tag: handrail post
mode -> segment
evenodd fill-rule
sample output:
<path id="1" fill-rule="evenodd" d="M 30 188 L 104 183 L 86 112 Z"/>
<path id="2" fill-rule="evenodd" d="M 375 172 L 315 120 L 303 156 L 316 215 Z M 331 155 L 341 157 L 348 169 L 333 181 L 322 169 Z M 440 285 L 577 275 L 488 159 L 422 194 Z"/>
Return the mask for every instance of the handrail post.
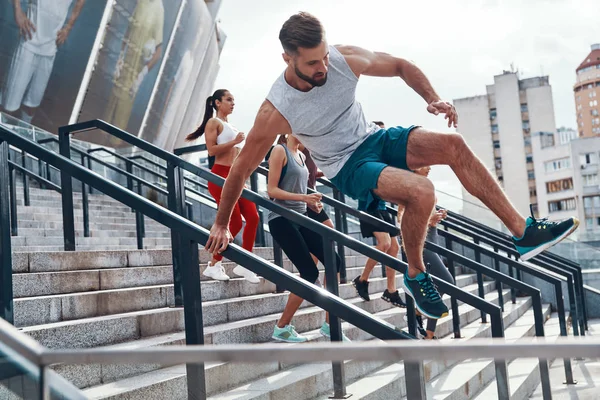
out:
<path id="1" fill-rule="evenodd" d="M 483 279 L 483 275 L 479 269 L 476 273 L 477 278 L 478 290 L 478 294 L 480 298 L 484 299 L 485 297 L 484 284 Z M 478 248 L 479 244 L 479 240 L 475 239 L 474 238 L 473 242 L 476 246 L 472 247 L 475 253 L 475 261 L 479 264 L 481 264 L 481 254 Z M 487 318 L 486 314 L 484 310 L 480 310 L 481 320 L 482 323 L 487 323 Z"/>
<path id="2" fill-rule="evenodd" d="M 90 157 L 88 157 L 87 160 L 87 167 L 90 171 L 94 171 L 92 169 L 92 161 Z M 94 193 L 94 191 L 93 187 L 90 186 L 89 189 L 89 193 L 90 195 Z"/>
<path id="3" fill-rule="evenodd" d="M 24 204 L 24 206 L 30 206 L 30 198 L 29 181 L 29 177 L 27 174 L 23 173 L 23 177 L 22 178 L 23 182 Z M 21 150 L 22 159 L 21 160 L 21 164 L 24 169 L 26 169 L 26 154 L 24 150 Z"/>
<path id="4" fill-rule="evenodd" d="M 279 266 L 279 267 L 284 268 L 283 261 L 283 254 L 282 250 L 277 241 L 273 240 L 273 241 L 274 263 Z M 285 289 L 280 286 L 280 285 L 276 283 L 276 293 L 284 293 Z"/>
<path id="5" fill-rule="evenodd" d="M 500 279 L 496 279 L 496 288 L 498 293 L 498 297 L 499 305 L 502 311 L 504 311 L 504 304 L 503 287 L 502 283 Z M 494 260 L 494 269 L 498 272 L 500 272 L 500 262 L 499 258 L 496 257 Z M 498 253 L 499 249 L 496 247 L 494 247 L 494 252 Z"/>
<path id="6" fill-rule="evenodd" d="M 426 400 L 425 377 L 422 361 L 404 361 L 405 378 L 406 388 L 406 398 L 412 400 Z"/>
<path id="7" fill-rule="evenodd" d="M 532 303 L 534 314 L 535 332 L 535 336 L 540 337 L 544 337 L 544 320 L 541 296 L 539 291 L 532 296 Z M 541 384 L 543 396 L 544 399 L 551 399 L 552 397 L 549 373 L 549 368 L 547 359 L 539 358 L 539 367 L 541 380 Z"/>
<path id="8" fill-rule="evenodd" d="M 204 345 L 204 340 L 201 284 L 198 248 L 198 243 L 188 238 L 182 238 L 180 248 L 183 259 L 188 260 L 182 269 L 184 298 L 183 296 L 186 345 Z M 188 399 L 207 399 L 204 363 L 198 364 L 186 364 L 188 395 Z"/>
<path id="9" fill-rule="evenodd" d="M 143 241 L 145 234 L 144 215 L 140 212 L 136 212 L 135 214 L 136 226 L 137 248 L 141 250 L 144 248 Z M 142 185 L 139 180 L 137 183 L 137 191 L 138 195 L 142 196 Z"/>
<path id="10" fill-rule="evenodd" d="M 341 264 L 339 273 L 340 275 L 340 283 L 347 283 L 346 262 L 345 252 L 345 248 L 342 243 L 338 243 L 337 246 L 338 253 L 341 259 Z M 340 209 L 335 209 L 335 228 L 340 232 L 347 234 L 347 220 L 344 226 L 344 222 L 345 214 Z M 342 193 L 336 188 L 333 188 L 333 196 L 335 200 L 342 202 L 345 200 Z"/>
<path id="11" fill-rule="evenodd" d="M 38 159 L 38 172 L 40 177 L 44 178 L 43 161 L 40 159 Z M 44 183 L 41 183 L 40 186 L 43 189 L 47 188 L 46 187 Z"/>
<path id="12" fill-rule="evenodd" d="M 454 339 L 458 339 L 462 337 L 460 327 L 460 317 L 458 303 L 457 299 L 453 296 L 451 296 L 451 301 L 452 317 L 453 327 Z M 455 263 L 453 259 L 447 258 L 448 262 L 448 266 L 450 273 L 456 283 L 456 272 Z M 446 248 L 452 252 L 452 240 L 449 238 L 445 238 Z"/>
<path id="13" fill-rule="evenodd" d="M 12 263 L 11 225 L 10 223 L 9 198 L 9 182 L 10 178 L 8 158 L 9 146 L 8 142 L 2 141 L 0 144 L 0 263 L 0 317 L 14 325 L 13 300 Z"/>
<path id="14" fill-rule="evenodd" d="M 565 313 L 564 302 L 562 298 L 562 282 L 555 283 L 555 291 L 557 298 L 557 310 L 559 321 L 560 336 L 568 336 L 567 328 L 566 323 L 566 317 Z M 565 372 L 565 384 L 575 384 L 578 382 L 574 380 L 573 375 L 571 361 L 568 357 L 563 360 Z M 573 326 L 575 326 L 577 322 L 573 322 Z"/>
<path id="15" fill-rule="evenodd" d="M 265 247 L 266 241 L 265 242 L 264 221 L 264 216 L 260 209 L 259 205 L 256 205 L 259 216 L 259 226 L 257 232 L 256 240 L 255 242 L 257 246 L 261 247 Z M 250 177 L 251 190 L 256 193 L 258 193 L 258 174 L 255 172 L 253 172 Z"/>
<path id="16" fill-rule="evenodd" d="M 174 292 L 175 300 L 175 307 L 179 307 L 183 306 L 182 278 L 181 273 L 182 266 L 184 261 L 181 257 L 180 249 L 181 245 L 181 238 L 179 233 L 171 228 L 173 271 Z M 169 162 L 167 166 L 168 205 L 169 210 L 178 214 L 181 215 L 182 211 L 180 208 L 181 204 L 180 196 L 184 189 L 180 186 L 183 184 L 182 179 L 182 174 L 180 169 Z"/>
<path id="17" fill-rule="evenodd" d="M 17 202 L 16 193 L 17 195 L 16 186 L 16 171 L 11 165 L 7 163 L 7 169 L 9 172 L 9 185 L 10 197 L 9 201 L 10 205 L 10 218 L 11 236 L 18 236 L 18 213 Z"/>
<path id="18" fill-rule="evenodd" d="M 498 399 L 509 399 L 510 397 L 509 381 L 508 376 L 506 360 L 501 360 L 495 359 L 494 361 L 495 365 L 496 379 Z M 492 337 L 497 338 L 504 337 L 504 331 L 502 311 L 498 308 L 496 313 L 490 314 Z"/>
<path id="19" fill-rule="evenodd" d="M 88 187 L 85 183 L 81 182 L 82 188 L 81 186 L 82 194 L 82 202 L 83 224 L 83 229 L 84 237 L 90 237 L 89 216 L 89 206 L 88 191 Z M 81 165 L 85 168 L 86 160 L 86 155 L 83 153 L 81 153 Z"/>
<path id="20" fill-rule="evenodd" d="M 334 241 L 329 237 L 324 237 L 324 256 L 325 276 L 326 286 L 328 291 L 335 296 L 339 296 L 338 284 L 336 266 L 336 257 Z M 330 398 L 337 399 L 344 399 L 350 396 L 346 393 L 345 378 L 345 370 L 343 362 L 333 362 L 332 365 L 334 393 Z M 329 316 L 330 336 L 332 342 L 342 342 L 342 334 L 341 320 L 330 312 Z"/>
<path id="21" fill-rule="evenodd" d="M 74 206 L 73 195 L 72 178 L 65 169 L 60 169 L 61 183 L 62 210 L 63 222 L 64 251 L 75 251 L 76 247 L 74 221 Z M 67 127 L 59 127 L 59 149 L 62 156 L 70 160 L 71 159 L 70 138 L 70 133 Z"/>

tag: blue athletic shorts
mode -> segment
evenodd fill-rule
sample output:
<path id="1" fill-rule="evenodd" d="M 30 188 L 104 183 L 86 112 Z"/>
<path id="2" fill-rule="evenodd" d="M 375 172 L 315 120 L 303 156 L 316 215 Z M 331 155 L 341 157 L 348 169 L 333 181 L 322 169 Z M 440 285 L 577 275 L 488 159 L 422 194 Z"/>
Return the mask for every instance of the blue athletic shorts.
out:
<path id="1" fill-rule="evenodd" d="M 418 126 L 411 126 L 407 128 L 395 127 L 380 130 L 369 137 L 358 147 L 339 172 L 331 181 L 343 193 L 367 205 L 367 209 L 373 202 L 381 200 L 372 191 L 377 188 L 378 179 L 382 170 L 388 166 L 406 170 L 409 170 L 406 159 L 409 133 Z"/>

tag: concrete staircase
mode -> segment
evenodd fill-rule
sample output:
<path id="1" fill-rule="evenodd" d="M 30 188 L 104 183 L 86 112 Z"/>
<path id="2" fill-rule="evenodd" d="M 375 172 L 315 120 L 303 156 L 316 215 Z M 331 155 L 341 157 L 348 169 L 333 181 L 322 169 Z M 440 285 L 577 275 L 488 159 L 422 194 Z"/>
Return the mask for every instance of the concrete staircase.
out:
<path id="1" fill-rule="evenodd" d="M 137 249 L 135 215 L 130 208 L 115 200 L 102 194 L 95 193 L 89 196 L 89 215 L 90 237 L 83 237 L 83 221 L 81 193 L 74 192 L 74 208 L 76 244 L 78 250 L 110 250 Z M 12 238 L 13 251 L 60 251 L 64 250 L 61 195 L 57 192 L 30 187 L 30 206 L 24 206 L 23 191 L 22 186 L 17 186 L 17 209 L 18 235 Z M 144 218 L 145 222 L 145 229 L 144 248 L 152 249 L 163 248 L 170 248 L 170 230 L 162 225 L 148 218 Z"/>
<path id="2" fill-rule="evenodd" d="M 173 307 L 172 263 L 169 230 L 146 218 L 146 250 L 135 250 L 135 218 L 128 208 L 102 195 L 90 195 L 90 238 L 82 238 L 80 196 L 76 195 L 76 212 L 79 247 L 77 252 L 60 252 L 62 246 L 61 197 L 56 193 L 39 189 L 31 189 L 31 207 L 19 206 L 19 237 L 13 237 L 13 265 L 15 325 L 45 346 L 52 348 L 146 348 L 185 343 L 183 309 Z M 287 300 L 287 293 L 275 293 L 275 285 L 263 279 L 255 285 L 237 277 L 226 283 L 202 278 L 203 309 L 206 343 L 219 344 L 270 342 L 274 326 Z M 241 364 L 223 362 L 206 364 L 207 388 L 211 399 L 325 399 L 332 391 L 331 363 L 298 365 L 277 363 Z M 185 365 L 60 365 L 53 368 L 79 387 L 91 399 L 187 399 Z M 428 399 L 447 399 L 496 398 L 493 360 L 471 360 L 452 362 L 433 360 L 424 363 Z M 403 364 L 378 362 L 362 363 L 349 360 L 345 362 L 348 393 L 359 399 L 399 399 L 406 396 Z M 340 285 L 340 297 L 401 328 L 406 328 L 405 310 L 393 307 L 379 298 L 386 287 L 378 267 L 371 278 L 371 302 L 365 302 L 357 296 L 351 284 Z M 504 320 L 506 340 L 532 340 L 534 323 L 530 297 L 517 298 L 516 304 L 510 303 L 510 292 L 507 288 L 503 293 L 505 305 Z M 441 340 L 452 341 L 491 336 L 490 324 L 481 324 L 479 311 L 465 304 L 459 304 L 462 339 L 452 339 L 452 317 L 447 317 L 439 321 L 436 333 Z M 511 392 L 514 399 L 524 399 L 532 395 L 540 381 L 537 360 L 516 360 L 509 363 Z M 293 322 L 299 332 L 309 337 L 311 342 L 327 340 L 318 333 L 325 316 L 324 311 L 305 302 Z M 348 279 L 360 274 L 366 258 L 347 249 L 346 260 Z M 477 295 L 476 276 L 458 268 L 457 286 Z M 545 304 L 547 338 L 558 336 L 557 318 Z M 344 329 L 351 341 L 372 340 L 372 336 L 345 322 Z M 485 281 L 486 300 L 498 303 L 498 295 L 494 281 Z M 257 248 L 254 253 L 268 260 L 273 260 L 272 248 Z M 201 270 L 205 268 L 210 255 L 200 251 Z M 225 262 L 224 266 L 229 276 L 235 264 Z M 284 268 L 295 272 L 290 262 L 285 259 Z M 443 298 L 450 306 L 450 297 Z"/>

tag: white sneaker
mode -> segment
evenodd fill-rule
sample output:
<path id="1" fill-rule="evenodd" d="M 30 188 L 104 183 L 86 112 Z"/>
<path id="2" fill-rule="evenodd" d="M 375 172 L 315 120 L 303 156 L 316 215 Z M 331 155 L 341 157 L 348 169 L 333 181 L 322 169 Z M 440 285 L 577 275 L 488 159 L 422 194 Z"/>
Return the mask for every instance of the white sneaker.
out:
<path id="1" fill-rule="evenodd" d="M 239 265 L 237 265 L 233 270 L 232 272 L 236 275 L 244 278 L 251 283 L 256 284 L 260 283 L 260 279 L 259 278 L 256 274 L 249 270 Z"/>
<path id="2" fill-rule="evenodd" d="M 204 270 L 203 275 L 220 281 L 227 281 L 231 278 L 226 274 L 221 261 L 218 261 L 213 267 L 209 261 L 207 268 Z"/>

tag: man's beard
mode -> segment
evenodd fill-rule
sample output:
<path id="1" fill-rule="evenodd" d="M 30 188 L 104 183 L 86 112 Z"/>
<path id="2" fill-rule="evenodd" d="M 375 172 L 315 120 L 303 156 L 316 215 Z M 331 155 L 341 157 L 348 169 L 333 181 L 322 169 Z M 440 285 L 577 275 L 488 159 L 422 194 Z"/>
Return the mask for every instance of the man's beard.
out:
<path id="1" fill-rule="evenodd" d="M 295 72 L 298 77 L 303 80 L 315 87 L 319 87 L 324 85 L 326 83 L 327 79 L 327 74 L 326 72 L 320 80 L 316 80 L 313 78 L 309 76 L 305 75 L 301 72 L 299 70 L 296 66 L 295 68 Z"/>

